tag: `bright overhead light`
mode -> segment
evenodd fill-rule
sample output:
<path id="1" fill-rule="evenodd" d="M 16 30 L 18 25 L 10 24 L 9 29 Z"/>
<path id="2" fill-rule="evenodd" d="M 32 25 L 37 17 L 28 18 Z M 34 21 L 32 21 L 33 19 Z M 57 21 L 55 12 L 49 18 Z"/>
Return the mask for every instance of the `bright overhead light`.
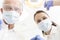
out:
<path id="1" fill-rule="evenodd" d="M 25 4 L 28 6 L 33 8 L 40 7 L 43 5 L 44 0 L 25 0 Z"/>

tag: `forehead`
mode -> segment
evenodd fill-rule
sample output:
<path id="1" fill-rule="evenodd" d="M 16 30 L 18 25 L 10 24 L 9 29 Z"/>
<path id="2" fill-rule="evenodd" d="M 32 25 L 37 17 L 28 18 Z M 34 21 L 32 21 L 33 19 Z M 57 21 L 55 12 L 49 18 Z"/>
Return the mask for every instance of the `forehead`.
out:
<path id="1" fill-rule="evenodd" d="M 15 6 L 16 7 L 20 7 L 21 5 L 20 1 L 12 0 L 5 0 L 3 6 L 5 6 L 5 4 L 12 5 L 14 7 Z"/>
<path id="2" fill-rule="evenodd" d="M 40 19 L 44 17 L 48 17 L 49 16 L 45 13 L 42 12 L 35 15 L 35 20 L 38 19 Z"/>

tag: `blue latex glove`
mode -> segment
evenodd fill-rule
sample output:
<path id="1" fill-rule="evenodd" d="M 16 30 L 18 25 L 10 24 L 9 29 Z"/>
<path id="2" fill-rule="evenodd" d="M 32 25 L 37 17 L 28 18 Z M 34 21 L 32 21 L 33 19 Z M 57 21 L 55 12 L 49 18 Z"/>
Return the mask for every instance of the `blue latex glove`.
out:
<path id="1" fill-rule="evenodd" d="M 50 0 L 44 3 L 44 7 L 47 8 L 48 11 L 50 7 L 53 6 L 53 0 Z"/>
<path id="2" fill-rule="evenodd" d="M 0 24 L 2 24 L 2 20 L 0 20 Z"/>
<path id="3" fill-rule="evenodd" d="M 45 40 L 43 38 L 38 35 L 37 36 L 31 39 L 32 40 Z"/>
<path id="4" fill-rule="evenodd" d="M 2 27 L 2 20 L 0 20 L 0 31 Z"/>

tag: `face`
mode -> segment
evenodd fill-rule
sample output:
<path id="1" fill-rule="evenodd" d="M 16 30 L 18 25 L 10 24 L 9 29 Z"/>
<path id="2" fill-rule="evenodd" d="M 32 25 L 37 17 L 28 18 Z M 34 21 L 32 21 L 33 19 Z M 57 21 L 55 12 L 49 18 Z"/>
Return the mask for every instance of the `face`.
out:
<path id="1" fill-rule="evenodd" d="M 48 18 L 48 15 L 42 12 L 37 14 L 36 13 L 35 20 L 35 21 L 37 24 L 44 20 Z"/>
<path id="2" fill-rule="evenodd" d="M 19 13 L 21 16 L 21 9 L 19 7 L 8 4 L 4 4 L 3 9 L 3 11 L 15 11 Z"/>
<path id="3" fill-rule="evenodd" d="M 21 6 L 22 6 L 20 1 L 18 0 L 4 0 L 3 7 L 3 11 L 15 11 L 19 13 L 21 16 Z"/>
<path id="4" fill-rule="evenodd" d="M 16 18 L 19 17 L 21 14 L 20 2 L 18 0 L 5 0 L 3 5 L 3 13 L 5 16 L 4 20 L 5 22 L 8 23 L 9 20 L 11 22 L 12 21 L 12 18 L 16 19 L 15 21 L 19 19 Z M 6 15 L 8 15 L 7 17 Z M 7 13 L 7 12 L 9 12 Z M 8 13 L 10 13 L 8 14 Z M 14 13 L 12 14 L 12 13 Z M 11 17 L 13 17 L 11 18 Z M 12 14 L 12 15 L 11 15 Z M 13 15 L 14 14 L 14 15 Z M 13 15 L 13 16 L 12 15 Z M 14 20 L 13 21 L 14 21 Z M 10 24 L 10 23 L 9 24 Z"/>

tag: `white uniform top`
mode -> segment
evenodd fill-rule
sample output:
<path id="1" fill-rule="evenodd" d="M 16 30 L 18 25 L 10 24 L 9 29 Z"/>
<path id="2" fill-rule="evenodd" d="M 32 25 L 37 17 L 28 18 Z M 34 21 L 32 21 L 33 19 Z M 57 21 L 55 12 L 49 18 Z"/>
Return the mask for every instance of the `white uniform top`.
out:
<path id="1" fill-rule="evenodd" d="M 59 33 L 60 29 L 59 27 L 54 27 L 53 25 L 52 28 L 50 35 L 47 35 L 43 36 L 47 39 L 45 40 L 60 40 L 60 37 L 59 39 L 60 35 Z"/>
<path id="2" fill-rule="evenodd" d="M 22 40 L 21 36 L 16 33 L 15 31 L 11 30 L 2 29 L 1 31 L 0 29 L 0 40 Z"/>
<path id="3" fill-rule="evenodd" d="M 8 30 L 8 29 L 7 25 L 3 23 L 2 26 L 1 30 L 0 31 L 0 40 L 23 40 L 23 38 L 20 38 L 23 36 L 19 34 L 15 31 L 13 30 L 15 29 Z"/>

